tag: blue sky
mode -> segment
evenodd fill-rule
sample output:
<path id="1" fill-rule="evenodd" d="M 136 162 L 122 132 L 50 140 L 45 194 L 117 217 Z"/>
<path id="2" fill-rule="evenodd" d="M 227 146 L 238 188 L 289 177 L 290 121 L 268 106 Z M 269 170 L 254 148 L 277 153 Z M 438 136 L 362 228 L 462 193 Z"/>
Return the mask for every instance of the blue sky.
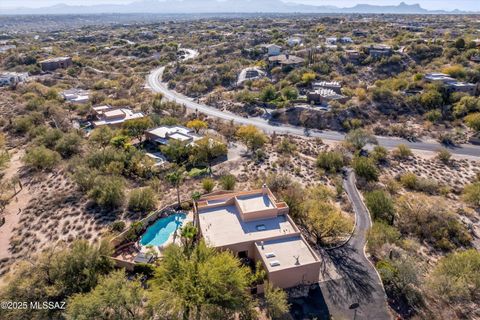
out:
<path id="1" fill-rule="evenodd" d="M 19 7 L 23 6 L 28 7 L 40 7 L 63 3 L 75 5 L 90 5 L 103 3 L 117 4 L 121 4 L 133 2 L 135 0 L 0 0 L 0 7 Z M 451 10 L 456 9 L 476 11 L 480 11 L 480 0 L 408 0 L 403 0 L 407 3 L 411 4 L 418 3 L 422 5 L 422 7 L 429 9 L 436 9 Z M 288 2 L 292 2 L 319 5 L 333 5 L 341 7 L 350 7 L 359 3 L 381 5 L 397 5 L 402 0 L 288 0 Z"/>

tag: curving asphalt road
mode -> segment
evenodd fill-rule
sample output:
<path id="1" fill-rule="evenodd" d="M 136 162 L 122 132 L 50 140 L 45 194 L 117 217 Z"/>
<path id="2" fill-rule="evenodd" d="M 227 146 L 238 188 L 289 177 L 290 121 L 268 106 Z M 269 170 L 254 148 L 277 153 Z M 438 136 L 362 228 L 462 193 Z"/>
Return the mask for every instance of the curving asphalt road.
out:
<path id="1" fill-rule="evenodd" d="M 280 134 L 287 134 L 301 136 L 319 137 L 325 140 L 334 141 L 343 141 L 345 137 L 344 133 L 326 130 L 321 131 L 316 129 L 308 130 L 303 127 L 287 125 L 286 124 L 273 122 L 266 118 L 253 117 L 247 118 L 206 105 L 195 102 L 195 100 L 182 94 L 169 89 L 166 84 L 161 81 L 165 67 L 161 67 L 152 71 L 147 77 L 147 85 L 153 92 L 162 93 L 165 99 L 170 101 L 174 101 L 185 106 L 186 108 L 200 112 L 212 117 L 214 117 L 229 121 L 232 120 L 237 124 L 246 125 L 254 125 L 269 134 L 275 133 Z M 432 141 L 425 142 L 421 141 L 413 142 L 404 139 L 392 137 L 377 136 L 378 143 L 383 146 L 390 149 L 394 148 L 400 144 L 405 144 L 413 150 L 435 152 L 443 146 L 439 143 Z M 480 146 L 467 144 L 449 148 L 451 153 L 455 155 L 480 157 Z M 199 53 L 190 49 L 185 49 L 188 53 L 183 60 L 187 60 L 195 57 Z"/>
<path id="2" fill-rule="evenodd" d="M 386 295 L 380 278 L 374 266 L 365 255 L 365 249 L 367 232 L 372 224 L 369 212 L 364 203 L 356 186 L 355 176 L 352 170 L 348 170 L 343 182 L 344 188 L 352 204 L 356 217 L 356 224 L 353 236 L 344 246 L 330 251 L 326 253 L 335 265 L 341 278 L 324 282 L 320 284 L 325 301 L 329 309 L 329 313 L 333 315 L 335 319 L 369 319 L 382 320 L 392 319 L 387 307 Z"/>

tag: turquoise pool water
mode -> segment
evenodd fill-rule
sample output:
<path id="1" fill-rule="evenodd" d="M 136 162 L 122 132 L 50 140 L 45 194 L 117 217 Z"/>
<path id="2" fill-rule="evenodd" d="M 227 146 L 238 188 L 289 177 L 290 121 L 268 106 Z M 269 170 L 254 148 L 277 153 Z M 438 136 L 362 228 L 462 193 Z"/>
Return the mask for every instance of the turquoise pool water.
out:
<path id="1" fill-rule="evenodd" d="M 154 246 L 158 246 L 162 245 L 167 241 L 171 234 L 173 234 L 177 228 L 181 228 L 182 224 L 186 217 L 186 213 L 177 213 L 164 218 L 159 219 L 156 222 L 146 229 L 140 240 L 140 244 L 143 246 L 153 245 Z"/>

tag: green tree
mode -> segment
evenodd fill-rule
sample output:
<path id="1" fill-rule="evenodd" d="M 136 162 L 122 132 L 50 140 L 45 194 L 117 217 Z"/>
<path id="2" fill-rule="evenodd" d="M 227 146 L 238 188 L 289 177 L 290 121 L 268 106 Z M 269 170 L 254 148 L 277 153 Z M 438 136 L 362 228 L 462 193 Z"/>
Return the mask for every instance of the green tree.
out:
<path id="1" fill-rule="evenodd" d="M 236 134 L 241 141 L 253 152 L 263 147 L 268 140 L 264 133 L 252 125 L 245 125 L 247 126 L 242 126 L 238 128 Z"/>
<path id="2" fill-rule="evenodd" d="M 201 130 L 205 130 L 208 128 L 208 124 L 206 122 L 199 119 L 195 119 L 188 122 L 187 122 L 186 126 L 191 129 L 192 129 L 198 134 Z"/>
<path id="3" fill-rule="evenodd" d="M 180 232 L 181 237 L 183 245 L 188 255 L 189 254 L 190 254 L 193 248 L 195 239 L 198 233 L 198 229 L 194 226 L 192 222 L 190 222 L 183 226 Z"/>
<path id="4" fill-rule="evenodd" d="M 50 150 L 43 146 L 34 147 L 27 150 L 23 160 L 26 164 L 32 167 L 37 170 L 51 170 L 60 162 L 61 158 L 60 154 L 58 152 Z"/>
<path id="5" fill-rule="evenodd" d="M 173 171 L 172 171 L 166 175 L 166 178 L 173 187 L 175 187 L 177 195 L 177 200 L 178 206 L 179 208 L 181 204 L 180 193 L 180 187 L 183 182 L 185 178 L 185 168 L 183 167 L 178 167 L 173 169 Z"/>
<path id="6" fill-rule="evenodd" d="M 352 231 L 353 222 L 340 211 L 331 201 L 334 194 L 329 188 L 322 186 L 308 188 L 306 198 L 301 205 L 301 212 L 299 218 L 302 223 L 315 238 L 317 243 L 320 244 L 344 235 Z"/>
<path id="7" fill-rule="evenodd" d="M 135 189 L 131 191 L 128 203 L 128 208 L 133 211 L 146 213 L 152 210 L 156 207 L 156 199 L 154 191 L 149 187 Z"/>
<path id="8" fill-rule="evenodd" d="M 272 85 L 267 85 L 260 93 L 260 99 L 264 102 L 269 102 L 275 100 L 277 95 L 277 92 L 274 86 Z"/>
<path id="9" fill-rule="evenodd" d="M 378 180 L 379 172 L 377 167 L 373 159 L 368 158 L 364 157 L 356 157 L 352 162 L 353 167 L 354 171 L 357 176 L 358 177 L 363 179 L 368 182 L 372 181 L 376 181 Z"/>
<path id="10" fill-rule="evenodd" d="M 389 223 L 390 225 L 394 225 L 395 211 L 394 204 L 392 199 L 389 194 L 381 190 L 375 190 L 370 192 L 365 193 L 365 201 L 367 206 L 369 210 L 372 215 L 373 219 L 377 219 L 382 220 Z"/>
<path id="11" fill-rule="evenodd" d="M 190 158 L 191 162 L 198 164 L 199 163 L 203 163 L 207 164 L 209 172 L 212 173 L 212 161 L 217 158 L 226 155 L 228 150 L 226 145 L 221 141 L 212 137 L 207 136 L 203 138 L 195 142 L 195 143 L 190 154 Z"/>
<path id="12" fill-rule="evenodd" d="M 84 293 L 88 292 L 97 285 L 99 278 L 112 270 L 113 263 L 110 257 L 113 252 L 110 243 L 106 241 L 91 245 L 85 240 L 77 240 L 72 243 L 69 249 L 61 244 L 48 249 L 38 255 L 34 255 L 27 261 L 22 262 L 15 268 L 7 285 L 0 290 L 0 299 L 8 301 L 17 301 L 34 302 L 41 301 L 62 302 L 75 293 Z M 1 319 L 29 319 L 33 320 L 54 319 L 61 319 L 60 309 L 53 310 L 17 309 L 0 311 Z"/>
<path id="13" fill-rule="evenodd" d="M 148 129 L 153 126 L 153 121 L 148 117 L 143 117 L 145 118 L 134 119 L 125 121 L 122 126 L 128 136 L 136 138 L 141 142 L 144 135 L 144 132 Z"/>
<path id="14" fill-rule="evenodd" d="M 61 154 L 63 158 L 68 158 L 75 154 L 79 153 L 81 149 L 82 143 L 82 139 L 78 134 L 74 132 L 71 132 L 64 135 L 56 142 L 55 146 L 55 150 Z"/>
<path id="15" fill-rule="evenodd" d="M 463 198 L 464 201 L 470 205 L 476 208 L 480 208 L 480 181 L 465 186 L 462 194 Z"/>
<path id="16" fill-rule="evenodd" d="M 287 293 L 283 290 L 279 288 L 275 288 L 268 282 L 265 287 L 265 306 L 267 310 L 267 314 L 269 318 L 274 320 L 277 319 L 281 319 L 289 310 L 288 298 Z"/>
<path id="17" fill-rule="evenodd" d="M 429 109 L 435 109 L 439 108 L 443 106 L 443 98 L 440 92 L 436 90 L 432 89 L 425 92 L 420 95 L 420 102 L 423 107 Z"/>
<path id="18" fill-rule="evenodd" d="M 220 184 L 223 190 L 234 190 L 236 182 L 236 178 L 234 175 L 230 174 L 226 174 L 220 177 Z"/>
<path id="19" fill-rule="evenodd" d="M 337 151 L 323 151 L 318 155 L 317 160 L 317 166 L 331 173 L 335 173 L 341 170 L 341 169 L 344 165 L 344 159 L 343 154 Z"/>
<path id="20" fill-rule="evenodd" d="M 466 124 L 472 129 L 476 131 L 480 131 L 480 112 L 476 112 L 478 113 L 473 113 L 469 115 L 464 118 Z"/>
<path id="21" fill-rule="evenodd" d="M 112 130 L 107 126 L 101 126 L 97 128 L 96 128 L 90 133 L 89 140 L 93 145 L 99 146 L 103 149 L 104 149 L 109 145 L 111 140 L 114 136 L 114 134 Z"/>
<path id="22" fill-rule="evenodd" d="M 229 319 L 234 313 L 244 311 L 250 305 L 251 299 L 247 290 L 250 284 L 251 276 L 249 269 L 241 265 L 239 260 L 229 251 L 220 251 L 207 247 L 202 240 L 188 256 L 180 246 L 171 245 L 164 250 L 162 262 L 157 268 L 154 277 L 150 283 L 150 304 L 156 315 L 163 319 Z"/>
<path id="23" fill-rule="evenodd" d="M 190 152 L 190 147 L 185 142 L 173 139 L 170 139 L 167 144 L 160 147 L 161 152 L 170 160 L 179 165 L 185 163 L 188 159 Z"/>
<path id="24" fill-rule="evenodd" d="M 460 301 L 467 302 L 478 302 L 480 297 L 480 252 L 474 249 L 470 249 L 462 252 L 456 252 L 440 259 L 440 260 L 431 273 L 427 282 L 428 287 L 439 297 L 445 301 L 450 302 L 456 302 Z"/>
<path id="25" fill-rule="evenodd" d="M 107 209 L 114 209 L 119 207 L 123 205 L 125 193 L 125 183 L 122 177 L 116 176 L 97 176 L 94 180 L 93 185 L 88 194 L 90 198 L 91 198 L 100 206 Z"/>
<path id="26" fill-rule="evenodd" d="M 463 96 L 459 101 L 454 104 L 454 108 L 453 112 L 454 116 L 458 117 L 462 117 L 471 112 L 478 111 L 480 111 L 480 99 L 475 97 L 469 96 Z"/>
<path id="27" fill-rule="evenodd" d="M 362 129 L 356 129 L 349 131 L 345 138 L 345 141 L 351 145 L 357 150 L 360 150 L 368 144 L 378 144 L 377 140 L 374 136 Z"/>
<path id="28" fill-rule="evenodd" d="M 91 292 L 85 293 L 79 293 L 72 296 L 68 301 L 66 314 L 68 319 L 77 320 L 101 319 L 134 320 L 148 319 L 143 307 L 145 296 L 146 295 L 141 283 L 137 279 L 131 280 L 127 279 L 126 275 L 124 270 L 119 270 L 111 273 L 107 276 L 101 278 L 97 286 Z"/>

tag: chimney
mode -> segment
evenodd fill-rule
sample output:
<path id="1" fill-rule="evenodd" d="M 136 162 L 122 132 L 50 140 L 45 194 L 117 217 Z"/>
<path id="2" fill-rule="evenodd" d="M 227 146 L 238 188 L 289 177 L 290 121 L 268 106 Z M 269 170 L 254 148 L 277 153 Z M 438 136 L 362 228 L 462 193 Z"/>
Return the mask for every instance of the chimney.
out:
<path id="1" fill-rule="evenodd" d="M 289 58 L 289 53 L 287 53 L 285 55 L 287 61 Z"/>
<path id="2" fill-rule="evenodd" d="M 261 241 L 261 249 L 264 250 L 264 241 Z"/>
<path id="3" fill-rule="evenodd" d="M 266 184 L 264 183 L 262 186 L 262 194 L 267 194 L 268 190 L 268 188 Z"/>

